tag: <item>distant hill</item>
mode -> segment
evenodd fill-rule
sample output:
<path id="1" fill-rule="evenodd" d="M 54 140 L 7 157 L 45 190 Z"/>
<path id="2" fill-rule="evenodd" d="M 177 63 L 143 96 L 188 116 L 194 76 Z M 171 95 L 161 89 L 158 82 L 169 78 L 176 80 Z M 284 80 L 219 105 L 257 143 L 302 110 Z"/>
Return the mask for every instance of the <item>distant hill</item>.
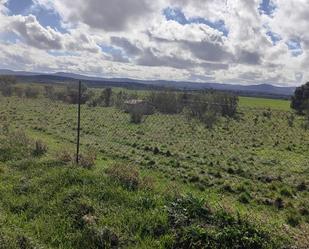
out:
<path id="1" fill-rule="evenodd" d="M 61 72 L 50 74 L 45 74 L 33 72 L 18 71 L 4 70 L 0 69 L 0 75 L 9 75 L 16 76 L 20 81 L 38 83 L 59 83 L 70 82 L 78 80 L 82 80 L 90 86 L 95 87 L 124 87 L 134 89 L 151 89 L 172 88 L 182 90 L 205 90 L 210 89 L 235 92 L 241 95 L 255 96 L 282 97 L 290 97 L 294 92 L 296 87 L 279 87 L 269 84 L 249 85 L 210 83 L 200 83 L 181 81 L 151 80 L 140 80 L 125 78 L 107 78 L 93 77 L 77 74 Z"/>

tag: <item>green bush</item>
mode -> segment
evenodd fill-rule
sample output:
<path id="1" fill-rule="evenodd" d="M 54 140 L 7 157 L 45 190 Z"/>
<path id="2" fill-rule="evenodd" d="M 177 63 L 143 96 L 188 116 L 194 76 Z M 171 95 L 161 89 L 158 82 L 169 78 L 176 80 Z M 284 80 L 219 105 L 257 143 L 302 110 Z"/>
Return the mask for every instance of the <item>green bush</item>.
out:
<path id="1" fill-rule="evenodd" d="M 31 154 L 32 148 L 31 140 L 22 132 L 12 132 L 1 138 L 0 149 L 0 161 L 4 162 L 9 161 L 25 159 L 25 158 L 29 158 Z"/>
<path id="2" fill-rule="evenodd" d="M 142 109 L 138 107 L 134 107 L 129 110 L 130 118 L 131 123 L 135 124 L 139 124 L 143 122 L 143 118 L 144 114 Z"/>
<path id="3" fill-rule="evenodd" d="M 78 249 L 82 249 L 86 248 L 95 249 L 116 248 L 114 249 L 119 248 L 120 244 L 120 239 L 118 235 L 109 228 L 108 227 L 98 228 L 94 226 L 91 226 L 86 228 L 83 232 L 83 236 L 80 242 L 77 246 Z"/>
<path id="4" fill-rule="evenodd" d="M 298 226 L 301 222 L 302 218 L 300 214 L 298 212 L 294 211 L 290 211 L 287 215 L 287 223 L 292 226 L 294 227 Z"/>
<path id="5" fill-rule="evenodd" d="M 170 224 L 175 230 L 175 237 L 173 247 L 179 249 L 219 248 L 229 249 L 238 248 L 248 249 L 269 248 L 283 248 L 284 242 L 274 240 L 271 233 L 261 226 L 258 226 L 239 216 L 239 215 L 235 217 L 224 210 L 213 211 L 206 205 L 204 201 L 190 195 L 188 196 L 184 196 L 177 199 L 169 205 L 168 210 Z"/>
<path id="6" fill-rule="evenodd" d="M 94 167 L 96 162 L 96 154 L 95 150 L 88 150 L 87 152 L 80 154 L 79 159 L 79 163 L 83 168 L 90 169 Z"/>
<path id="7" fill-rule="evenodd" d="M 35 147 L 32 153 L 34 155 L 32 156 L 38 157 L 42 156 L 47 153 L 47 145 L 42 142 L 41 140 L 37 140 L 36 142 L 35 140 Z"/>
<path id="8" fill-rule="evenodd" d="M 112 180 L 116 180 L 118 182 L 124 187 L 129 190 L 137 190 L 141 184 L 141 180 L 139 172 L 137 168 L 128 165 L 124 165 L 120 164 L 122 165 L 114 165 L 107 169 L 106 172 Z"/>
<path id="9" fill-rule="evenodd" d="M 245 193 L 241 193 L 239 197 L 239 201 L 245 204 L 246 204 L 250 203 L 251 199 L 251 195 L 247 192 L 243 192 Z"/>

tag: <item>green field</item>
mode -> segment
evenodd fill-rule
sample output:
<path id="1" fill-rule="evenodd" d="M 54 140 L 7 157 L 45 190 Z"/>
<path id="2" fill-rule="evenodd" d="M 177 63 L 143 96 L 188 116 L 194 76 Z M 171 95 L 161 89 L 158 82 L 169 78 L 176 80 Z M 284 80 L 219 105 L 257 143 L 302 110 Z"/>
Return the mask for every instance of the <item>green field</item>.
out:
<path id="1" fill-rule="evenodd" d="M 295 245 L 299 248 L 309 248 L 309 214 L 308 170 L 309 162 L 309 132 L 303 128 L 303 117 L 298 116 L 289 124 L 291 113 L 289 101 L 241 97 L 237 119 L 221 118 L 213 129 L 208 129 L 197 120 L 188 120 L 183 114 L 167 115 L 157 113 L 146 117 L 142 124 L 131 124 L 129 115 L 113 107 L 94 107 L 82 106 L 82 153 L 86 154 L 89 150 L 97 152 L 96 166 L 90 170 L 72 165 L 64 165 L 59 158 L 60 151 L 67 151 L 74 155 L 76 130 L 76 106 L 52 101 L 42 97 L 31 99 L 12 97 L 0 97 L 0 128 L 2 127 L 0 153 L 11 153 L 14 157 L 7 160 L 0 157 L 0 248 L 119 248 L 231 248 L 238 243 L 239 248 L 281 248 L 280 241 L 286 245 Z M 3 126 L 11 132 L 24 131 L 29 138 L 42 140 L 48 147 L 47 155 L 37 158 L 22 149 L 13 149 L 5 144 L 18 143 L 18 135 L 4 135 Z M 201 247 L 200 241 L 209 243 L 209 247 Z M 219 240 L 227 242 L 218 247 Z M 27 247 L 17 247 L 24 243 Z"/>
<path id="2" fill-rule="evenodd" d="M 240 106 L 246 107 L 259 108 L 269 108 L 279 110 L 289 111 L 291 110 L 290 106 L 290 102 L 289 100 L 271 99 L 262 98 L 246 97 L 240 97 Z"/>

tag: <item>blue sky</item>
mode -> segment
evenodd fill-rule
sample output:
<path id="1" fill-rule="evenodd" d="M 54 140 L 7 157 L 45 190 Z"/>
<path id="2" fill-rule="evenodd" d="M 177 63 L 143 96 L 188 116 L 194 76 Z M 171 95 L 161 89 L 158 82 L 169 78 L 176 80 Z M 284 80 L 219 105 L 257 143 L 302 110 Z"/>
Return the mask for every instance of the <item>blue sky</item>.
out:
<path id="1" fill-rule="evenodd" d="M 176 0 L 128 0 L 99 0 L 78 1 L 73 4 L 71 0 L 7 0 L 4 6 L 0 1 L 0 58 L 8 69 L 28 70 L 63 71 L 96 75 L 105 75 L 146 79 L 167 79 L 172 78 L 176 80 L 205 79 L 213 82 L 250 84 L 267 83 L 282 85 L 300 84 L 307 76 L 309 39 L 307 28 L 309 20 L 309 2 L 294 0 L 287 1 L 279 0 L 269 0 L 209 1 L 205 2 Z M 25 59 L 18 60 L 18 53 L 23 54 Z"/>
<path id="2" fill-rule="evenodd" d="M 204 24 L 223 33 L 225 35 L 223 36 L 228 36 L 228 30 L 223 20 L 211 21 L 206 18 L 208 17 L 186 17 L 185 15 L 180 8 L 174 8 L 168 7 L 163 10 L 163 14 L 167 20 L 172 20 L 177 22 L 183 25 L 190 24 Z"/>
<path id="3" fill-rule="evenodd" d="M 261 14 L 272 15 L 275 11 L 277 7 L 271 0 L 262 0 L 261 4 L 260 2 L 259 10 Z"/>
<path id="4" fill-rule="evenodd" d="M 49 26 L 61 32 L 66 32 L 66 31 L 62 26 L 60 17 L 58 13 L 52 10 L 39 5 L 35 5 L 32 0 L 9 0 L 7 6 L 10 11 L 11 16 L 12 15 L 27 15 L 31 14 L 35 15 L 41 25 L 45 27 Z"/>

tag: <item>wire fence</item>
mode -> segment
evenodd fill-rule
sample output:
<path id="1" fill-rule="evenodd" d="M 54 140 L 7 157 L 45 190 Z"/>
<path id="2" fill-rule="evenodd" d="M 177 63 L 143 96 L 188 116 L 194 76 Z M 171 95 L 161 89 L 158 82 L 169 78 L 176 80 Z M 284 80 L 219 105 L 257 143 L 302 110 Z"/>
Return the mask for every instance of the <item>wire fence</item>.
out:
<path id="1" fill-rule="evenodd" d="M 193 160 L 197 161 L 204 157 L 220 154 L 226 154 L 231 157 L 236 153 L 246 153 L 254 148 L 271 148 L 275 146 L 287 146 L 291 144 L 296 147 L 300 146 L 308 150 L 309 139 L 308 132 L 304 127 L 303 117 L 296 116 L 290 111 L 262 108 L 238 107 L 236 115 L 232 118 L 221 117 L 216 119 L 212 128 L 207 127 L 201 120 L 191 117 L 184 111 L 177 114 L 163 114 L 156 111 L 149 115 L 144 115 L 138 124 L 132 123 L 132 118 L 130 114 L 115 107 L 90 107 L 82 104 L 81 115 L 81 144 L 84 150 L 88 148 L 94 148 L 99 152 L 109 156 L 129 159 L 144 164 L 149 153 L 153 157 L 178 158 L 189 161 Z M 46 98 L 31 99 L 11 97 L 12 98 L 1 98 L 1 116 L 6 118 L 7 122 L 12 128 L 26 130 L 42 135 L 61 143 L 66 144 L 66 148 L 73 148 L 76 141 L 77 117 L 77 107 L 57 101 L 52 101 Z M 203 103 L 201 104 L 219 105 L 219 103 Z"/>
<path id="2" fill-rule="evenodd" d="M 185 111 L 175 114 L 165 114 L 155 111 L 148 115 L 144 115 L 140 123 L 136 124 L 132 121 L 130 113 L 116 107 L 93 107 L 86 105 L 81 106 L 81 152 L 96 151 L 99 160 L 110 160 L 119 163 L 123 162 L 139 166 L 146 170 L 154 170 L 168 179 L 180 181 L 193 184 L 202 190 L 213 189 L 222 189 L 223 193 L 237 193 L 247 189 L 256 200 L 267 204 L 267 198 L 273 198 L 270 189 L 270 184 L 274 181 L 279 182 L 273 188 L 280 186 L 287 186 L 297 190 L 297 184 L 307 181 L 309 160 L 309 132 L 306 128 L 304 117 L 295 115 L 292 111 L 269 108 L 255 108 L 239 105 L 235 117 L 219 117 L 211 129 L 200 120 L 188 115 Z M 76 149 L 77 114 L 77 106 L 59 101 L 54 101 L 44 97 L 34 98 L 0 97 L 0 128 L 8 125 L 10 130 L 23 130 L 29 135 L 40 139 L 49 145 L 49 150 L 53 153 L 68 151 L 75 153 Z M 300 201 L 308 198 L 304 196 L 294 201 L 294 206 L 301 205 Z M 218 105 L 218 103 L 201 103 L 206 104 Z"/>

